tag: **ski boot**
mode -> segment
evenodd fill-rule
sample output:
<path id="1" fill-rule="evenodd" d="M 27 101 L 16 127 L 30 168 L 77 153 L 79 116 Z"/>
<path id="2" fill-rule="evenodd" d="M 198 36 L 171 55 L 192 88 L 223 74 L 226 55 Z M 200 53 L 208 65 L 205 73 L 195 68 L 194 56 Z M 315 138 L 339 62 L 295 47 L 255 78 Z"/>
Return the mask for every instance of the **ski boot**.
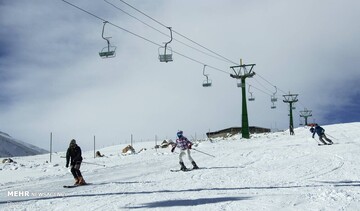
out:
<path id="1" fill-rule="evenodd" d="M 192 161 L 193 169 L 199 169 L 199 168 L 195 162 L 196 161 Z"/>
<path id="2" fill-rule="evenodd" d="M 86 183 L 84 179 L 82 178 L 84 177 L 79 177 L 79 181 L 77 185 L 86 185 Z"/>
<path id="3" fill-rule="evenodd" d="M 183 162 L 179 162 L 179 163 L 181 166 L 180 170 L 183 171 L 187 171 L 188 170 L 184 164 Z"/>
<path id="4" fill-rule="evenodd" d="M 74 185 L 78 185 L 79 183 L 79 178 L 75 178 L 74 177 L 75 181 Z"/>

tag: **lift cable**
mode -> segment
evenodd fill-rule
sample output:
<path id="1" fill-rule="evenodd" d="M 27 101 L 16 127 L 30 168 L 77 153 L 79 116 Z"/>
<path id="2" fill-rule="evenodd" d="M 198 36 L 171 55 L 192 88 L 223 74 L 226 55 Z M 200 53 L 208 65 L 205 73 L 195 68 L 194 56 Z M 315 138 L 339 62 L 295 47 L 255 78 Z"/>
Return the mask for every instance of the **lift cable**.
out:
<path id="1" fill-rule="evenodd" d="M 98 16 L 78 6 L 71 3 L 66 0 L 60 0 L 62 1 L 73 7 L 82 11 L 100 20 L 103 22 L 107 21 L 107 23 L 130 34 L 144 40 L 153 44 L 159 47 L 163 46 L 143 36 L 137 34 L 117 25 Z M 202 65 L 206 65 L 209 68 L 219 71 L 223 73 L 230 74 L 229 72 L 223 70 L 204 63 L 179 52 L 173 51 L 175 53 L 194 62 L 198 63 Z M 205 47 L 204 47 L 196 42 L 191 40 L 192 39 L 186 38 L 190 41 L 219 56 L 232 63 L 236 64 L 238 63 L 233 62 L 230 60 L 216 53 Z M 128 4 L 124 1 L 122 0 L 118 0 L 126 4 L 144 15 L 163 26 L 167 27 L 144 13 Z M 251 85 L 253 88 L 267 95 L 271 96 L 273 94 L 270 94 L 252 85 Z M 274 86 L 274 85 L 257 73 L 256 75 L 258 76 L 271 85 Z M 288 94 L 282 90 L 278 88 L 278 90 L 282 91 L 284 94 Z M 179 32 L 175 32 L 181 36 L 182 36 Z"/>
<path id="2" fill-rule="evenodd" d="M 161 47 L 163 46 L 147 38 L 130 31 L 113 23 L 102 18 L 96 15 L 69 2 L 65 0 L 60 0 L 70 5 L 71 6 L 76 8 L 98 19 L 104 22 L 106 21 L 109 24 L 126 32 L 137 37 L 153 44 L 159 47 Z M 207 65 L 207 67 L 211 68 L 218 71 L 228 74 L 231 74 L 228 72 L 204 63 L 183 54 L 179 52 L 173 51 L 175 53 L 183 57 L 200 64 L 203 65 Z"/>
<path id="3" fill-rule="evenodd" d="M 204 46 L 196 42 L 189 38 L 174 30 L 173 31 L 173 32 L 184 38 L 193 43 L 214 54 L 228 62 L 238 65 L 239 65 L 238 63 L 234 62 L 227 58 L 219 54 Z M 140 10 L 131 5 L 123 0 L 118 0 L 121 2 L 125 4 L 143 15 L 147 17 L 153 21 L 166 28 L 169 27 L 164 24 L 158 21 Z"/>
<path id="4" fill-rule="evenodd" d="M 275 87 L 275 85 L 270 82 L 259 74 L 257 73 L 256 75 L 258 76 L 272 86 Z M 282 90 L 277 86 L 276 86 L 279 91 L 280 89 L 280 91 L 284 93 L 282 94 L 288 94 L 286 92 Z"/>
<path id="5" fill-rule="evenodd" d="M 189 38 L 174 30 L 173 31 L 173 32 L 184 38 L 189 41 L 214 54 L 218 56 L 218 57 L 214 57 L 216 58 L 220 57 L 224 61 L 226 61 L 233 64 L 239 65 L 239 64 L 225 57 L 206 47 L 196 42 Z M 123 0 L 118 0 L 121 2 L 138 12 L 155 22 L 164 27 L 167 28 L 167 26 L 159 21 L 148 15 L 130 4 Z M 258 76 L 262 79 L 268 83 L 272 86 L 275 87 L 284 94 L 288 94 L 286 92 L 281 89 L 277 86 L 276 86 L 263 77 L 257 73 Z M 188 46 L 186 43 L 186 47 L 187 46 L 194 49 L 195 48 Z M 210 55 L 208 54 L 204 53 L 207 55 Z M 108 2 L 105 0 L 104 0 L 104 1 Z M 200 51 L 197 49 L 196 49 L 196 50 Z M 183 44 L 182 41 L 181 43 Z M 209 67 L 212 68 L 214 67 Z M 166 36 L 168 36 L 167 34 Z M 202 52 L 201 50 L 200 52 Z M 217 70 L 219 70 L 218 68 Z"/>
<path id="6" fill-rule="evenodd" d="M 131 17 L 145 25 L 150 28 L 156 31 L 165 36 L 170 37 L 169 35 L 163 32 L 147 23 L 125 11 L 112 3 L 107 1 L 108 0 L 104 0 L 104 1 L 118 10 Z M 173 40 L 178 42 L 190 48 L 206 55 L 219 60 L 226 62 L 228 62 L 229 61 L 224 59 L 213 55 L 189 45 L 175 38 L 173 38 Z"/>

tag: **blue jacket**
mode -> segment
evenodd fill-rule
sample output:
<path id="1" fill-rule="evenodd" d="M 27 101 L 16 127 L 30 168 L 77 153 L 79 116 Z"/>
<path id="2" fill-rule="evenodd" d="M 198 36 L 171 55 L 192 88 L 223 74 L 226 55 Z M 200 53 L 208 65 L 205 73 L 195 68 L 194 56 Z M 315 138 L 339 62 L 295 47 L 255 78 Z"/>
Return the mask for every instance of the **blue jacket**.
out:
<path id="1" fill-rule="evenodd" d="M 313 131 L 313 138 L 315 134 L 315 132 L 318 136 L 322 136 L 324 134 L 325 130 L 321 127 L 318 125 L 316 125 Z"/>

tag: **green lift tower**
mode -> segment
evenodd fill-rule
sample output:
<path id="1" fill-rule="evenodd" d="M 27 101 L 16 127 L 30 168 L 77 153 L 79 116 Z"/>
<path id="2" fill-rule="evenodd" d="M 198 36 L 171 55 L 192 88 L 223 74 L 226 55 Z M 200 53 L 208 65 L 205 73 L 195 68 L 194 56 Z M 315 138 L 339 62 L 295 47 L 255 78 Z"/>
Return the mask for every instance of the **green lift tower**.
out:
<path id="1" fill-rule="evenodd" d="M 302 111 L 300 111 L 300 117 L 303 117 L 305 120 L 305 125 L 308 125 L 307 118 L 312 116 L 312 110 L 307 110 L 307 108 L 303 108 L 305 109 Z"/>
<path id="2" fill-rule="evenodd" d="M 241 81 L 241 86 L 239 82 L 237 86 L 242 88 L 242 124 L 241 128 L 242 134 L 242 138 L 246 138 L 249 139 L 250 137 L 249 126 L 247 109 L 246 96 L 246 88 L 245 79 L 249 77 L 253 77 L 256 73 L 251 71 L 255 65 L 256 64 L 242 64 L 242 59 L 240 59 L 240 65 L 236 66 L 232 66 L 230 67 L 234 72 L 236 74 L 230 74 L 231 77 L 237 79 Z"/>
<path id="3" fill-rule="evenodd" d="M 297 96 L 298 98 L 298 94 L 290 94 L 290 91 L 289 94 L 285 95 L 283 95 L 284 98 L 283 102 L 285 103 L 289 103 L 290 106 L 289 107 L 290 112 L 289 117 L 290 115 L 290 121 L 289 125 L 290 135 L 294 135 L 293 124 L 293 116 L 292 112 L 293 108 L 293 103 L 297 102 L 298 101 Z"/>

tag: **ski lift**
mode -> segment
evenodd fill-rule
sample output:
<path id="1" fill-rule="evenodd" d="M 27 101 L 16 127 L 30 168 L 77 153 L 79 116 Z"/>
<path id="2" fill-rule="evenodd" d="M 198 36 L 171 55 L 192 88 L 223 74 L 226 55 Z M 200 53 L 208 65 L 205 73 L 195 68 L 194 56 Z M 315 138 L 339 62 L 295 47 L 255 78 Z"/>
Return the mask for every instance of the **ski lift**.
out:
<path id="1" fill-rule="evenodd" d="M 172 51 L 171 47 L 167 47 L 167 45 L 171 42 L 173 38 L 172 37 L 172 32 L 171 27 L 167 27 L 170 31 L 171 38 L 170 41 L 166 42 L 164 47 L 159 47 L 158 51 L 159 55 L 159 57 L 158 57 L 161 63 L 162 62 L 167 62 L 165 63 L 173 61 L 172 56 Z M 164 54 L 161 54 L 162 51 L 164 51 Z"/>
<path id="2" fill-rule="evenodd" d="M 208 74 L 205 74 L 205 69 L 206 65 L 204 65 L 203 70 L 203 74 L 206 78 L 207 79 L 203 81 L 203 87 L 210 87 L 212 85 L 212 81 L 208 79 Z"/>
<path id="3" fill-rule="evenodd" d="M 276 92 L 277 94 L 277 88 L 278 87 L 274 86 L 275 87 L 275 91 L 271 97 L 271 100 L 272 104 L 271 109 L 275 109 L 276 107 L 275 102 L 277 102 Z"/>
<path id="4" fill-rule="evenodd" d="M 237 87 L 241 88 L 242 86 L 241 80 L 239 78 L 237 81 Z"/>
<path id="5" fill-rule="evenodd" d="M 299 117 L 299 126 L 303 126 L 304 125 L 301 117 Z"/>
<path id="6" fill-rule="evenodd" d="M 250 97 L 248 99 L 249 101 L 253 101 L 256 99 L 252 96 L 252 92 L 250 92 L 250 89 L 251 85 L 249 85 L 249 89 L 248 92 L 250 93 Z"/>
<path id="7" fill-rule="evenodd" d="M 276 106 L 273 101 L 271 108 L 271 109 L 275 109 L 276 107 Z"/>
<path id="8" fill-rule="evenodd" d="M 276 90 L 271 97 L 271 102 L 274 102 L 272 103 L 277 102 L 277 98 L 276 95 L 277 91 L 277 87 L 275 86 L 274 86 Z"/>
<path id="9" fill-rule="evenodd" d="M 295 102 L 292 106 L 292 109 L 295 110 L 296 109 Z"/>
<path id="10" fill-rule="evenodd" d="M 108 21 L 104 21 L 104 23 L 102 31 L 102 38 L 107 41 L 107 46 L 102 49 L 100 53 L 99 51 L 99 56 L 103 58 L 112 58 L 116 56 L 116 51 L 115 53 L 116 48 L 115 46 L 111 46 L 110 43 L 109 39 L 112 37 L 104 37 L 104 29 L 107 22 L 108 24 Z"/>

